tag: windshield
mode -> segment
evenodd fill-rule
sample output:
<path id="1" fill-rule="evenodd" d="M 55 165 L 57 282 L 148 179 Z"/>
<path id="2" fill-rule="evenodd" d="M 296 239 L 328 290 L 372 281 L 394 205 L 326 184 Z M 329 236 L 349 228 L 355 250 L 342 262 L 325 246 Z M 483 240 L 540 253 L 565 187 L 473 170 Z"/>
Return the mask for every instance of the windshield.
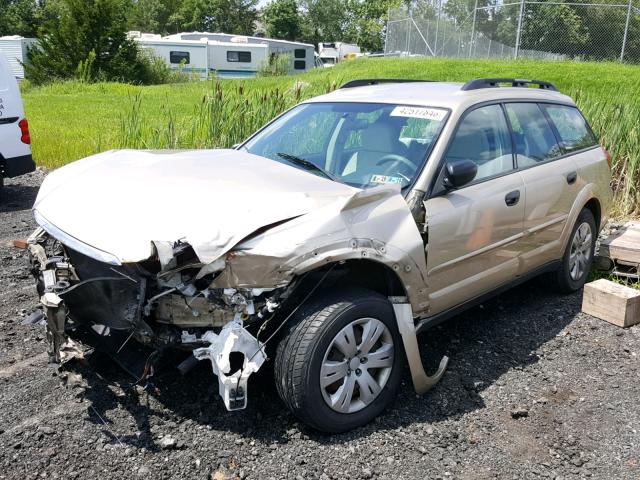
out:
<path id="1" fill-rule="evenodd" d="M 246 151 L 360 188 L 384 184 L 400 184 L 403 188 L 410 185 L 419 173 L 441 130 L 447 115 L 446 109 L 402 105 L 355 103 L 311 103 L 297 106 L 272 123 L 247 142 L 243 147 Z"/>

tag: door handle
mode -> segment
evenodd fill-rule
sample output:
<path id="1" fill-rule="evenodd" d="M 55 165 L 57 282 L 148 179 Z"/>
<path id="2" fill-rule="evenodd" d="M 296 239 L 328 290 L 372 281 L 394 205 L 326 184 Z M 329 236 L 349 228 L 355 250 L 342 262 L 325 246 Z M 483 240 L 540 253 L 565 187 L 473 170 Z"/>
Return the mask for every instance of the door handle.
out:
<path id="1" fill-rule="evenodd" d="M 515 190 L 506 194 L 505 198 L 505 202 L 507 206 L 514 206 L 519 202 L 520 196 L 520 192 L 519 190 Z"/>
<path id="2" fill-rule="evenodd" d="M 573 171 L 575 172 L 570 172 L 566 177 L 567 183 L 570 185 L 575 183 L 577 179 L 577 172 Z"/>

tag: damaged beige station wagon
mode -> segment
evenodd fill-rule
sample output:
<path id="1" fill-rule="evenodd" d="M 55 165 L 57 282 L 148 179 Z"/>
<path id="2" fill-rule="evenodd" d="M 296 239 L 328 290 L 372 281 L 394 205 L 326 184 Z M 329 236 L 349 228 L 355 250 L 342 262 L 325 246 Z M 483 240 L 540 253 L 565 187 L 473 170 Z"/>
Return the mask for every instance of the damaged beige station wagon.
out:
<path id="1" fill-rule="evenodd" d="M 609 158 L 573 101 L 547 82 L 512 79 L 477 79 L 464 84 L 390 80 L 359 80 L 293 107 L 235 149 L 168 152 L 108 151 L 54 170 L 44 181 L 33 209 L 39 227 L 29 239 L 30 257 L 46 319 L 53 361 L 62 361 L 71 338 L 106 352 L 144 383 L 170 351 L 184 373 L 200 360 L 210 362 L 226 409 L 245 409 L 249 397 L 248 378 L 272 358 L 278 392 L 286 406 L 305 423 L 325 432 L 343 432 L 371 421 L 395 398 L 406 359 L 415 390 L 423 394 L 444 375 L 447 357 L 430 377 L 424 370 L 418 348 L 417 334 L 504 289 L 542 273 L 561 291 L 570 292 L 583 287 L 593 258 L 595 241 L 611 201 Z"/>

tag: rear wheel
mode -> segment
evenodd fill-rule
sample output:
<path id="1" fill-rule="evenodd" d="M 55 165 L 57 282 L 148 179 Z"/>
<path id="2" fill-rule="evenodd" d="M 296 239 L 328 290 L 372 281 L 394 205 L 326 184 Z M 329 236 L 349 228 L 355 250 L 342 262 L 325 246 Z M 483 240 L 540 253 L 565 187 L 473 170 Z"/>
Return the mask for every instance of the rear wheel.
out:
<path id="1" fill-rule="evenodd" d="M 596 227 L 595 220 L 591 211 L 587 209 L 583 209 L 579 215 L 573 229 L 567 246 L 562 259 L 561 267 L 552 276 L 553 285 L 556 290 L 565 293 L 575 292 L 584 286 L 590 271 L 593 262 L 596 237 Z"/>
<path id="2" fill-rule="evenodd" d="M 303 313 L 287 335 L 279 344 L 275 362 L 275 377 L 279 395 L 290 410 L 305 423 L 319 430 L 331 433 L 344 432 L 368 423 L 379 414 L 394 398 L 400 381 L 402 364 L 402 347 L 391 303 L 384 297 L 368 290 L 353 290 L 332 296 L 312 306 Z"/>

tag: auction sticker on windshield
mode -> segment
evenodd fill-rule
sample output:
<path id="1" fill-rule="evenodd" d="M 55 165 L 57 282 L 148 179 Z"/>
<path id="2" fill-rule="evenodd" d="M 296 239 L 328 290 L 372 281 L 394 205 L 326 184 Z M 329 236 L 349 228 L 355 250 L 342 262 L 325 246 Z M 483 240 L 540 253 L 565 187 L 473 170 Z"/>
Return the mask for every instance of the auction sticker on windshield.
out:
<path id="1" fill-rule="evenodd" d="M 391 116 L 426 119 L 438 121 L 442 121 L 446 115 L 446 110 L 436 108 L 424 107 L 398 106 L 393 109 L 390 115 Z"/>

